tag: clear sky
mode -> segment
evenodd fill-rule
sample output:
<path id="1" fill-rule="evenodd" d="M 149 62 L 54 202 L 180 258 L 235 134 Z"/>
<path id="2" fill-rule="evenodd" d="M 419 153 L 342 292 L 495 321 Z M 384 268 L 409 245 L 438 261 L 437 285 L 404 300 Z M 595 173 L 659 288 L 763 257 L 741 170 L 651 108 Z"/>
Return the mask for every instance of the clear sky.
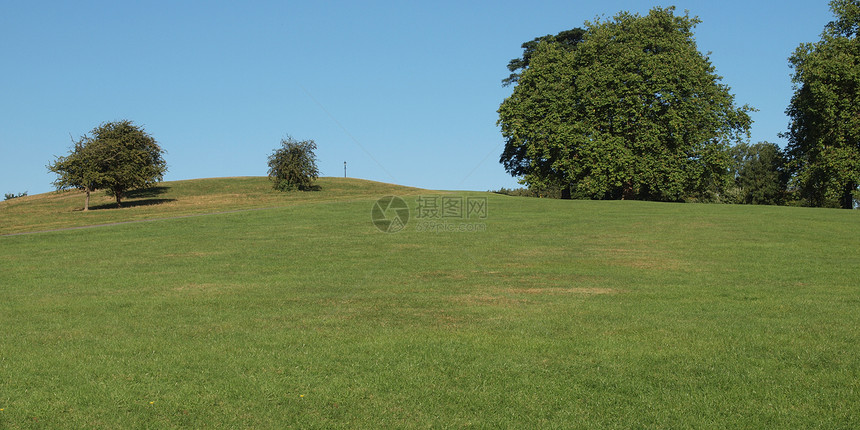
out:
<path id="1" fill-rule="evenodd" d="M 784 112 L 792 93 L 787 58 L 800 43 L 816 41 L 831 16 L 826 0 L 753 1 L 745 0 L 656 2 L 599 0 L 526 2 L 414 1 L 72 1 L 0 0 L 0 193 L 51 192 L 53 177 L 44 167 L 58 155 L 65 155 L 76 139 L 104 121 L 130 119 L 150 133 L 167 152 L 168 180 L 214 177 L 266 175 L 266 159 L 284 136 L 316 140 L 322 176 L 343 176 L 343 161 L 348 162 L 348 176 L 433 189 L 486 190 L 518 186 L 498 162 L 503 146 L 495 110 L 512 89 L 500 86 L 509 60 L 520 56 L 522 42 L 578 26 L 598 16 L 610 17 L 623 10 L 645 14 L 651 7 L 677 5 L 676 14 L 688 10 L 703 21 L 695 30 L 699 50 L 707 54 L 739 103 L 756 107 L 751 141 L 785 142 L 777 136 L 789 124 Z"/>

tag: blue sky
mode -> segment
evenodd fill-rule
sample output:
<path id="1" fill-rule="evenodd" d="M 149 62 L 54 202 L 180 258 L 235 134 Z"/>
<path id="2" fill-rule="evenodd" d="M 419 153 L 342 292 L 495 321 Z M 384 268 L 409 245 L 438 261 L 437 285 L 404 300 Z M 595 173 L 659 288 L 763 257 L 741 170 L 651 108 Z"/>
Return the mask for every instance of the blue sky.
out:
<path id="1" fill-rule="evenodd" d="M 789 124 L 784 112 L 792 93 L 787 58 L 801 42 L 814 42 L 831 16 L 827 1 L 694 1 L 656 2 L 603 0 L 530 2 L 400 1 L 344 2 L 320 1 L 225 2 L 213 1 L 91 1 L 57 2 L 2 0 L 0 12 L 0 193 L 51 192 L 53 176 L 44 168 L 57 155 L 66 155 L 74 139 L 105 121 L 129 119 L 142 126 L 165 148 L 169 171 L 164 180 L 266 175 L 266 159 L 284 136 L 316 140 L 322 176 L 343 176 L 343 161 L 348 161 L 348 176 L 433 189 L 486 190 L 518 186 L 497 161 L 504 145 L 496 123 L 498 106 L 513 89 L 500 86 L 509 60 L 521 55 L 520 44 L 535 37 L 576 27 L 598 16 L 609 17 L 622 10 L 645 14 L 651 7 L 677 5 L 677 14 L 688 10 L 703 21 L 696 29 L 696 41 L 736 96 L 736 102 L 756 107 L 751 141 L 785 142 L 777 136 Z"/>

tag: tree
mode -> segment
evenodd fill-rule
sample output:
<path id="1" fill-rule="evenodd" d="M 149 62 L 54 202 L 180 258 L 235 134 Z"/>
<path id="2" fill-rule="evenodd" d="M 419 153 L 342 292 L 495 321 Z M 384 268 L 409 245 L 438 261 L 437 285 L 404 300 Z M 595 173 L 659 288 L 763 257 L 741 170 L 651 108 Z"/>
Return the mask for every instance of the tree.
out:
<path id="1" fill-rule="evenodd" d="M 314 153 L 317 147 L 313 140 L 296 141 L 289 136 L 285 139 L 281 139 L 281 147 L 276 149 L 268 158 L 269 171 L 268 175 L 275 189 L 281 191 L 287 191 L 298 189 L 303 191 L 313 189 L 313 182 L 319 177 L 319 171 L 316 165 L 316 157 Z"/>
<path id="2" fill-rule="evenodd" d="M 857 36 L 860 28 L 860 0 L 832 0 L 830 6 L 836 19 L 827 24 L 818 42 L 801 44 L 789 59 L 793 71 L 794 93 L 786 112 L 791 118 L 788 132 L 783 135 L 790 141 L 787 148 L 794 184 L 808 206 L 853 208 L 860 178 L 860 72 L 860 41 Z"/>
<path id="3" fill-rule="evenodd" d="M 687 16 L 674 16 L 674 8 L 655 8 L 646 16 L 621 12 L 611 20 L 585 23 L 585 30 L 571 29 L 563 41 L 547 36 L 524 44 L 524 58 L 512 60 L 508 67 L 514 73 L 502 84 L 516 83 L 513 93 L 500 105 L 498 122 L 506 142 L 500 161 L 511 175 L 521 177 L 521 183 L 538 188 L 561 186 L 568 196 L 599 199 L 637 199 L 680 201 L 688 198 L 719 199 L 729 182 L 729 142 L 742 140 L 748 133 L 751 122 L 748 106 L 735 107 L 733 98 L 707 58 L 698 51 L 693 36 L 693 29 L 700 20 Z"/>
<path id="4" fill-rule="evenodd" d="M 731 152 L 734 163 L 732 171 L 736 188 L 735 203 L 750 204 L 777 205 L 785 203 L 789 176 L 786 166 L 786 159 L 783 151 L 775 143 L 761 142 L 753 145 L 742 143 L 732 148 Z"/>
<path id="5" fill-rule="evenodd" d="M 114 196 L 118 207 L 124 195 L 130 190 L 147 187 L 162 180 L 167 168 L 162 156 L 164 152 L 153 137 L 127 119 L 119 121 L 103 123 L 75 142 L 70 154 L 64 157 L 57 157 L 54 163 L 47 166 L 50 171 L 59 175 L 54 184 L 58 189 L 76 188 L 86 192 L 86 200 L 84 210 L 88 210 L 90 193 L 98 189 L 104 189 Z"/>
<path id="6" fill-rule="evenodd" d="M 97 160 L 91 154 L 92 147 L 87 145 L 92 140 L 84 135 L 79 141 L 74 143 L 73 149 L 69 155 L 57 157 L 55 161 L 46 167 L 51 171 L 59 176 L 53 183 L 58 190 L 73 188 L 84 191 L 86 195 L 84 211 L 88 211 L 91 192 L 103 187 L 102 176 L 99 170 Z"/>
<path id="7" fill-rule="evenodd" d="M 511 59 L 507 67 L 512 74 L 502 81 L 504 87 L 518 82 L 520 76 L 522 71 L 528 68 L 531 58 L 540 42 L 556 43 L 563 49 L 570 51 L 574 50 L 578 43 L 582 42 L 586 31 L 578 27 L 574 29 L 563 31 L 555 35 L 548 35 L 536 38 L 521 45 L 524 51 L 522 58 Z"/>

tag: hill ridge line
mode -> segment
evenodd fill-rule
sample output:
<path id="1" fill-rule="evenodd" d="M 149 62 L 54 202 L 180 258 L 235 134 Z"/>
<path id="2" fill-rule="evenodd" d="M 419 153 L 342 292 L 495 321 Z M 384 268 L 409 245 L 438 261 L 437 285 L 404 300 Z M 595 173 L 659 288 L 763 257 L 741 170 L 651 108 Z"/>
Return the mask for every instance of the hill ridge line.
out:
<path id="1" fill-rule="evenodd" d="M 108 227 L 120 225 L 149 222 L 180 219 L 213 215 L 218 215 L 256 211 L 278 209 L 293 206 L 291 204 L 286 206 L 280 206 L 260 208 L 240 209 L 234 210 L 205 213 L 182 215 L 167 217 L 136 220 L 97 224 L 83 226 L 67 227 L 54 229 L 13 233 L 0 234 L 0 237 L 18 236 L 45 233 L 78 230 Z"/>

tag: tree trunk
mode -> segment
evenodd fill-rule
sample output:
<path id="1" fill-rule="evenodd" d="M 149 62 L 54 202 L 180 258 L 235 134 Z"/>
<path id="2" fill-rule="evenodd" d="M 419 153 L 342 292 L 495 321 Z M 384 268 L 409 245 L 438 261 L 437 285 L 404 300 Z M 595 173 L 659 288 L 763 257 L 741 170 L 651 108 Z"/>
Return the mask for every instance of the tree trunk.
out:
<path id="1" fill-rule="evenodd" d="M 86 194 L 84 211 L 88 211 L 89 202 L 90 198 L 90 190 L 88 189 L 86 189 Z"/>
<path id="2" fill-rule="evenodd" d="M 628 200 L 635 199 L 636 195 L 632 184 L 629 180 L 623 187 L 621 198 L 621 200 Z"/>
<path id="3" fill-rule="evenodd" d="M 561 199 L 571 199 L 571 189 L 570 185 L 566 185 L 568 186 L 563 186 L 561 190 Z"/>
<path id="4" fill-rule="evenodd" d="M 848 184 L 843 191 L 843 195 L 840 201 L 841 208 L 846 209 L 854 209 L 854 200 L 853 193 L 856 188 L 856 184 Z"/>
<path id="5" fill-rule="evenodd" d="M 116 202 L 117 204 L 117 208 L 121 208 L 121 206 L 122 192 L 118 191 L 115 191 Z"/>

